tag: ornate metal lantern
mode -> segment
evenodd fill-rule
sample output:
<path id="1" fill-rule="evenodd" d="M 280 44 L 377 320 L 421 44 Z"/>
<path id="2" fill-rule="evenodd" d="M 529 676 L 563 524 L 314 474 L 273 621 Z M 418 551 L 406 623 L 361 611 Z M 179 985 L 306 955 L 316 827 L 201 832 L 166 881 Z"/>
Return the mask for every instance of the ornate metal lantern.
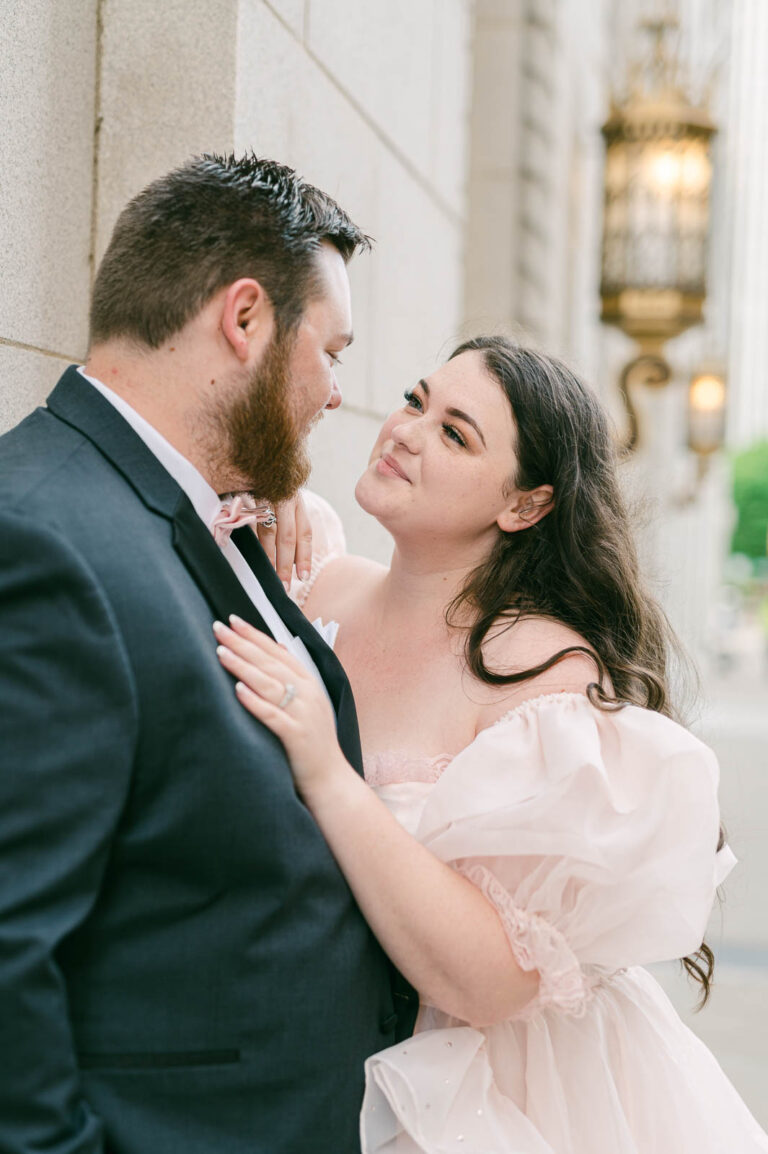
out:
<path id="1" fill-rule="evenodd" d="M 710 142 L 716 130 L 706 110 L 689 102 L 675 77 L 675 67 L 665 48 L 665 33 L 677 23 L 672 17 L 644 22 L 655 39 L 651 65 L 637 79 L 626 102 L 614 105 L 602 130 L 606 145 L 601 295 L 603 321 L 616 325 L 639 342 L 643 354 L 658 356 L 664 342 L 702 319 L 709 220 L 709 197 L 711 178 Z"/>

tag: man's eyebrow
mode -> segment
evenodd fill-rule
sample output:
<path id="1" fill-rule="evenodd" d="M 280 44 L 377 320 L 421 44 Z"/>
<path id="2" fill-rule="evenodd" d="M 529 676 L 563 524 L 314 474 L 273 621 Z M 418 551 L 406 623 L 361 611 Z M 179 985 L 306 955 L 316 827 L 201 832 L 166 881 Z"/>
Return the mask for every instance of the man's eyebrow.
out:
<path id="1" fill-rule="evenodd" d="M 473 417 L 458 409 L 454 408 L 450 408 L 445 411 L 450 415 L 467 423 L 475 429 L 482 442 L 483 446 L 488 448 L 482 431 Z M 418 383 L 428 398 L 430 394 L 429 386 L 426 380 L 420 379 Z"/>

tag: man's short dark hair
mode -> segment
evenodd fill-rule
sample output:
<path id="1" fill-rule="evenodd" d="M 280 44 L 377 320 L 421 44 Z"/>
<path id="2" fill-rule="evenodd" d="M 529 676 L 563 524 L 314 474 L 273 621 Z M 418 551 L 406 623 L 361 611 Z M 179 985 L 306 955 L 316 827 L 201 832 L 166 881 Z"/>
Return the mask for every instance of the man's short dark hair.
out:
<path id="1" fill-rule="evenodd" d="M 205 153 L 157 180 L 132 199 L 120 215 L 95 280 L 91 305 L 90 344 L 123 337 L 155 349 L 185 326 L 219 290 L 243 277 L 254 277 L 262 284 L 274 308 L 279 331 L 288 332 L 298 324 L 309 300 L 318 290 L 316 252 L 323 241 L 332 243 L 347 262 L 356 250 L 370 248 L 370 241 L 331 197 L 309 184 L 288 167 L 250 154 L 240 158 Z"/>

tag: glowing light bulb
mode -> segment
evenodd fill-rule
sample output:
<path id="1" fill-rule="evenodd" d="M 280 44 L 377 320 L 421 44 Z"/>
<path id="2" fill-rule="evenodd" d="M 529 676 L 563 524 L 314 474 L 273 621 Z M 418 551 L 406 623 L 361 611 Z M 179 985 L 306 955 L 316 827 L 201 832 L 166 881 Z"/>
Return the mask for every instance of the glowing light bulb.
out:
<path id="1" fill-rule="evenodd" d="M 692 409 L 700 413 L 711 413 L 716 412 L 723 408 L 725 400 L 725 385 L 722 379 L 712 374 L 705 374 L 693 379 L 690 388 L 690 404 Z"/>

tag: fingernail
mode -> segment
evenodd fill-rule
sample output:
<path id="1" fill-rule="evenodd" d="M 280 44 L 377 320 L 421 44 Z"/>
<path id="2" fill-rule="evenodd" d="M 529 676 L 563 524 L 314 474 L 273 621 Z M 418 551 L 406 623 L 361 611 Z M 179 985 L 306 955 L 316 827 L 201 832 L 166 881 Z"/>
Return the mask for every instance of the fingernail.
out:
<path id="1" fill-rule="evenodd" d="M 224 646 L 217 646 L 216 652 L 219 657 L 229 656 L 229 650 Z"/>
<path id="2" fill-rule="evenodd" d="M 245 625 L 246 623 L 243 619 L 238 616 L 234 614 L 229 614 L 229 620 L 231 624 L 236 626 L 240 625 Z"/>
<path id="3" fill-rule="evenodd" d="M 243 682 L 237 681 L 235 686 L 236 692 L 241 693 L 246 692 L 247 688 Z"/>
<path id="4" fill-rule="evenodd" d="M 218 634 L 223 631 L 226 627 L 222 622 L 217 620 L 213 624 L 213 631 Z"/>
<path id="5" fill-rule="evenodd" d="M 306 568 L 302 568 L 299 572 L 299 577 L 301 581 L 305 581 L 309 579 L 310 575 L 310 570 Z"/>
<path id="6" fill-rule="evenodd" d="M 290 586 L 288 581 L 284 580 L 283 581 L 282 583 L 286 593 L 290 591 L 289 590 Z"/>

